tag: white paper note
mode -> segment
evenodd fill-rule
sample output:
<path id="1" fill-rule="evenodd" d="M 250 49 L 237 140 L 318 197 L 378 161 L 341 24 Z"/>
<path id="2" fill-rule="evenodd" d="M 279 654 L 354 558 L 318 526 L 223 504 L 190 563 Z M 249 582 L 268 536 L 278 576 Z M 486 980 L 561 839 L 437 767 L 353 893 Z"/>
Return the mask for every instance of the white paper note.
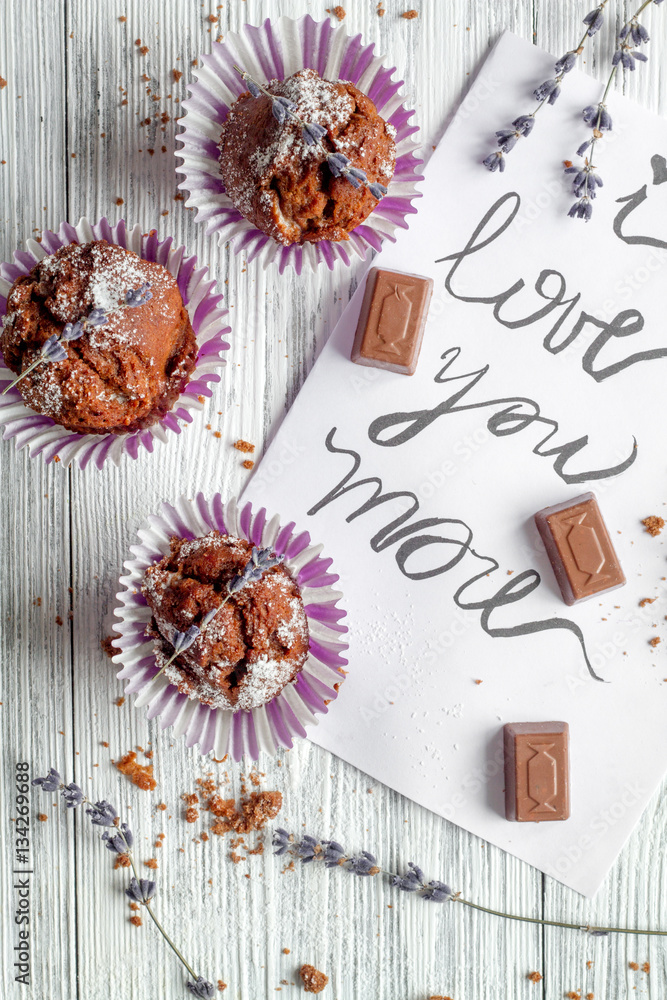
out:
<path id="1" fill-rule="evenodd" d="M 667 448 L 667 123 L 618 96 L 609 102 L 615 129 L 602 143 L 597 165 L 604 182 L 590 224 L 566 218 L 574 198 L 562 165 L 588 136 L 580 109 L 600 99 L 602 85 L 581 73 L 569 74 L 558 103 L 541 111 L 532 134 L 512 151 L 502 176 L 480 166 L 499 129 L 534 105 L 530 90 L 553 73 L 554 57 L 507 33 L 493 50 L 427 167 L 419 213 L 375 262 L 385 268 L 431 276 L 435 284 L 418 370 L 412 378 L 351 364 L 350 355 L 364 284 L 355 294 L 244 495 L 308 529 L 339 572 L 350 629 L 349 674 L 327 717 L 310 734 L 313 740 L 414 800 L 589 896 L 595 892 L 664 773 L 667 762 L 667 552 L 663 537 L 650 537 L 639 522 L 650 514 L 665 514 Z M 536 510 L 594 490 L 628 580 L 626 587 L 570 608 L 564 604 L 532 519 Z M 571 735 L 571 818 L 564 822 L 511 824 L 504 817 L 501 731 L 504 722 L 567 720 Z"/>

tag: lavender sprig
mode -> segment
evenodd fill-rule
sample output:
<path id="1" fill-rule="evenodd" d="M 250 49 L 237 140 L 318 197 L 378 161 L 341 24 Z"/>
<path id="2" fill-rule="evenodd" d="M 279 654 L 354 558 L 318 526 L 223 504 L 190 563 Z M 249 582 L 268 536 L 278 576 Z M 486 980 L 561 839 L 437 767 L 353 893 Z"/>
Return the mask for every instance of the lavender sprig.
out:
<path id="1" fill-rule="evenodd" d="M 106 800 L 93 802 L 87 798 L 80 787 L 74 783 L 64 784 L 59 773 L 52 767 L 44 778 L 36 778 L 31 782 L 35 786 L 41 786 L 43 791 L 51 793 L 58 792 L 65 801 L 68 808 L 74 808 L 86 803 L 85 813 L 91 817 L 91 825 L 111 827 L 111 832 L 105 830 L 100 839 L 111 852 L 128 856 L 133 873 L 125 893 L 132 901 L 143 906 L 167 943 L 187 970 L 192 979 L 186 981 L 186 989 L 195 997 L 211 1000 L 215 995 L 215 987 L 209 982 L 195 972 L 171 939 L 149 905 L 156 894 L 156 882 L 140 878 L 132 852 L 134 840 L 132 833 L 126 822 L 120 822 L 116 809 Z"/>
<path id="2" fill-rule="evenodd" d="M 283 562 L 283 557 L 277 555 L 269 548 L 261 548 L 253 546 L 251 552 L 251 556 L 241 573 L 234 575 L 226 584 L 227 594 L 219 606 L 206 613 L 201 622 L 200 626 L 192 625 L 184 632 L 176 630 L 172 639 L 173 653 L 155 676 L 159 676 L 179 655 L 189 649 L 232 596 L 251 583 L 258 581 L 266 571 Z"/>
<path id="3" fill-rule="evenodd" d="M 592 216 L 592 203 L 596 196 L 597 190 L 603 183 L 594 164 L 594 155 L 598 142 L 604 137 L 604 133 L 612 131 L 613 127 L 612 119 L 606 105 L 606 100 L 619 67 L 633 72 L 637 61 L 646 62 L 647 56 L 634 47 L 649 43 L 650 37 L 645 27 L 639 23 L 638 18 L 650 4 L 660 4 L 663 0 L 645 0 L 618 33 L 616 49 L 612 59 L 612 67 L 601 99 L 597 105 L 590 105 L 583 109 L 582 114 L 583 121 L 591 130 L 590 137 L 577 148 L 576 156 L 583 159 L 583 165 L 577 166 L 567 163 L 564 173 L 573 174 L 572 190 L 577 200 L 573 203 L 568 212 L 569 217 L 589 221 Z"/>
<path id="4" fill-rule="evenodd" d="M 600 30 L 604 20 L 604 10 L 609 0 L 603 0 L 583 19 L 586 29 L 576 48 L 567 52 L 556 61 L 554 68 L 554 77 L 548 79 L 535 88 L 533 95 L 537 104 L 530 113 L 521 115 L 512 122 L 512 127 L 496 131 L 498 150 L 491 153 L 481 162 L 492 172 L 505 170 L 505 157 L 521 138 L 527 138 L 531 133 L 535 123 L 535 117 L 544 106 L 555 104 L 561 92 L 561 85 L 565 76 L 574 68 L 585 47 L 586 41 Z"/>
<path id="5" fill-rule="evenodd" d="M 245 82 L 252 97 L 256 99 L 263 94 L 270 99 L 273 117 L 282 125 L 289 117 L 300 125 L 302 138 L 308 146 L 321 145 L 326 154 L 326 161 L 333 178 L 343 177 L 356 189 L 364 185 L 374 198 L 379 201 L 387 194 L 386 186 L 378 182 L 370 182 L 365 171 L 353 167 L 349 158 L 337 150 L 329 151 L 322 141 L 327 135 L 327 130 L 318 123 L 305 121 L 296 114 L 296 105 L 284 97 L 271 94 L 267 88 L 258 83 L 245 71 L 235 64 L 234 68 Z"/>
<path id="6" fill-rule="evenodd" d="M 67 353 L 61 343 L 76 341 L 88 330 L 104 324 L 108 321 L 109 312 L 100 308 L 94 308 L 86 317 L 73 323 L 66 323 L 60 333 L 51 335 L 41 347 L 38 357 L 8 385 L 2 391 L 3 395 L 13 388 L 42 362 L 58 362 L 67 359 Z M 124 303 L 118 305 L 115 309 L 135 308 L 143 305 L 152 298 L 151 285 L 145 281 L 138 289 L 130 289 L 126 291 Z"/>
<path id="7" fill-rule="evenodd" d="M 409 862 L 404 873 L 391 872 L 380 867 L 374 855 L 362 850 L 359 855 L 348 855 L 337 841 L 318 841 L 310 835 L 303 836 L 299 839 L 282 828 L 277 828 L 273 835 L 274 855 L 279 856 L 289 854 L 305 863 L 321 861 L 326 868 L 338 867 L 358 876 L 384 876 L 392 886 L 403 892 L 416 894 L 426 901 L 437 903 L 454 902 L 496 916 L 516 921 L 583 931 L 593 937 L 603 937 L 612 933 L 655 936 L 667 936 L 667 930 L 644 930 L 621 927 L 605 927 L 577 924 L 541 918 L 516 915 L 486 907 L 463 898 L 459 892 L 453 892 L 449 885 L 437 880 L 427 881 L 422 869 L 413 862 Z"/>

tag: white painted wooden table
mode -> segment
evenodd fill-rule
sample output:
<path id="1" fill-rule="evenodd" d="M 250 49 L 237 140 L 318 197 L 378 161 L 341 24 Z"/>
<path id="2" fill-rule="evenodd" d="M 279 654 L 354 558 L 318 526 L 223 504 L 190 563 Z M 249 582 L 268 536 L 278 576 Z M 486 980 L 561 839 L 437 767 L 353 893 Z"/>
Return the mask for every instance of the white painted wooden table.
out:
<path id="1" fill-rule="evenodd" d="M 363 264 L 302 276 L 262 271 L 206 238 L 175 195 L 175 122 L 195 58 L 209 50 L 215 36 L 279 13 L 326 18 L 325 0 L 228 0 L 220 6 L 194 0 L 0 0 L 0 118 L 0 259 L 7 260 L 25 239 L 64 220 L 107 215 L 170 234 L 211 267 L 230 308 L 233 335 L 228 368 L 205 412 L 177 439 L 116 469 L 68 471 L 15 452 L 12 442 L 0 442 L 2 684 L 0 716 L 2 756 L 0 901 L 3 923 L 3 996 L 59 1000 L 99 997 L 169 1000 L 186 996 L 181 968 L 147 921 L 133 928 L 123 891 L 128 872 L 111 870 L 111 860 L 82 815 L 62 815 L 45 796 L 33 794 L 34 811 L 49 815 L 32 827 L 32 986 L 14 984 L 12 862 L 13 764 L 26 759 L 38 775 L 52 764 L 94 797 L 107 797 L 123 808 L 136 834 L 138 859 L 160 856 L 158 909 L 192 964 L 210 979 L 224 978 L 230 1000 L 301 996 L 295 970 L 305 961 L 325 970 L 332 980 L 323 997 L 344 1000 L 424 1000 L 433 994 L 468 1000 L 560 999 L 570 989 L 594 993 L 596 1000 L 667 995 L 667 953 L 664 942 L 622 938 L 594 939 L 576 932 L 535 928 L 398 894 L 381 882 L 311 867 L 288 874 L 270 853 L 233 865 L 225 841 L 192 842 L 201 825 L 187 826 L 179 797 L 210 764 L 150 723 L 129 703 L 115 707 L 122 688 L 99 642 L 108 633 L 119 569 L 141 521 L 165 499 L 197 491 L 239 493 L 247 475 L 230 443 L 241 436 L 263 447 L 269 442 L 354 288 Z M 261 760 L 265 787 L 283 790 L 282 826 L 374 851 L 388 867 L 416 859 L 431 877 L 445 879 L 468 898 L 523 914 L 582 922 L 662 926 L 667 923 L 666 788 L 654 799 L 596 899 L 591 903 L 305 742 L 277 760 Z M 429 152 L 491 43 L 507 27 L 559 55 L 572 46 L 587 5 L 580 0 L 412 0 L 385 0 L 386 15 L 378 18 L 375 0 L 346 0 L 348 30 L 376 42 L 405 80 Z M 631 96 L 660 113 L 667 109 L 664 69 L 667 49 L 667 10 L 652 9 L 651 61 L 631 78 Z M 158 789 L 151 794 L 135 790 L 109 763 L 136 744 L 153 747 Z M 169 113 L 167 127 L 138 125 L 158 110 Z M 651 962 L 650 976 L 629 970 L 630 961 Z M 612 45 L 609 23 L 594 50 Z M 611 23 L 630 7 L 612 1 Z M 410 5 L 420 12 L 414 21 L 399 17 Z M 537 986 L 525 979 L 535 969 L 545 976 Z M 234 767 L 231 790 L 238 792 L 241 768 Z M 159 832 L 166 833 L 162 851 L 151 847 Z M 138 53 L 137 38 L 150 50 Z"/>

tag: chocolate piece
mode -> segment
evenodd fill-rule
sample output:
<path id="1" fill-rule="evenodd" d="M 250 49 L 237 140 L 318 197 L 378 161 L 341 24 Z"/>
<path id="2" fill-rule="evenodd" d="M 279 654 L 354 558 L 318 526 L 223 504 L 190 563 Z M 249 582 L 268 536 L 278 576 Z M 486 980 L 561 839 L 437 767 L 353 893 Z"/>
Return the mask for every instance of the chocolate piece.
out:
<path id="1" fill-rule="evenodd" d="M 535 516 L 535 523 L 542 538 L 565 603 L 571 605 L 605 591 L 612 590 L 624 585 L 626 581 L 593 492 L 587 493 L 566 502 L 540 510 Z"/>
<path id="2" fill-rule="evenodd" d="M 364 297 L 357 327 L 351 358 L 356 363 L 412 376 L 416 368 L 433 287 L 433 280 L 415 275 L 372 268 L 368 275 Z"/>
<path id="3" fill-rule="evenodd" d="M 566 722 L 508 723 L 504 727 L 505 779 L 506 817 L 509 821 L 528 822 L 559 821 L 568 819 L 570 814 L 569 789 L 569 726 Z"/>

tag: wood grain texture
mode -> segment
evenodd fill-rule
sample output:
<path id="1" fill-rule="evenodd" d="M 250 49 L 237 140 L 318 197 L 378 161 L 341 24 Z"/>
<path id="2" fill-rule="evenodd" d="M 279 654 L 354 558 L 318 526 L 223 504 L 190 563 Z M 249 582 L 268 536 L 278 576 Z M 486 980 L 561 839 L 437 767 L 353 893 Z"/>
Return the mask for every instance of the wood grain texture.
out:
<path id="1" fill-rule="evenodd" d="M 113 704 L 122 691 L 99 640 L 109 634 L 119 571 L 140 523 L 165 500 L 197 492 L 239 494 L 247 475 L 230 443 L 242 436 L 262 448 L 269 442 L 354 289 L 363 264 L 298 277 L 261 271 L 207 238 L 176 196 L 175 123 L 194 61 L 218 36 L 276 14 L 326 16 L 325 4 L 311 0 L 229 0 L 221 6 L 190 0 L 43 0 L 31 5 L 7 0 L 0 8 L 0 75 L 9 81 L 0 95 L 0 249 L 3 261 L 34 231 L 82 216 L 121 218 L 171 236 L 210 267 L 227 299 L 233 335 L 228 367 L 205 411 L 177 438 L 119 469 L 64 471 L 0 443 L 3 586 L 0 590 L 2 685 L 0 719 L 3 759 L 0 888 L 3 914 L 11 909 L 12 776 L 14 760 L 25 759 L 41 774 L 53 763 L 92 796 L 117 802 L 136 834 L 138 861 L 159 858 L 157 909 L 189 960 L 203 975 L 229 983 L 225 998 L 297 997 L 297 967 L 309 961 L 330 975 L 329 1000 L 425 1000 L 433 994 L 468 1000 L 555 999 L 576 988 L 600 998 L 663 997 L 667 976 L 665 944 L 535 928 L 398 895 L 382 882 L 312 868 L 291 872 L 268 852 L 233 865 L 225 839 L 198 840 L 208 823 L 185 824 L 181 794 L 195 790 L 195 778 L 212 770 L 236 796 L 246 769 L 204 760 L 131 706 Z M 532 916 L 656 926 L 667 921 L 667 867 L 664 860 L 667 786 L 655 797 L 595 901 L 587 902 L 535 870 L 419 807 L 316 747 L 304 742 L 290 752 L 259 762 L 263 787 L 283 790 L 282 826 L 335 839 L 355 850 L 369 848 L 389 869 L 415 859 L 431 877 L 445 879 L 468 898 Z M 147 921 L 134 928 L 123 892 L 128 873 L 112 870 L 112 859 L 82 815 L 57 816 L 47 796 L 35 793 L 34 808 L 50 817 L 33 828 L 33 984 L 28 990 L 13 983 L 13 927 L 5 917 L 2 996 L 75 1000 L 96 996 L 167 1000 L 186 996 L 181 968 Z M 385 0 L 386 16 L 378 18 L 375 0 L 347 0 L 346 28 L 372 42 L 396 65 L 419 119 L 425 151 L 429 152 L 490 46 L 505 27 L 559 54 L 573 46 L 584 11 L 579 0 L 552 3 L 523 0 Z M 139 792 L 110 765 L 137 744 L 152 749 L 158 787 L 154 793 Z M 629 95 L 659 113 L 665 111 L 664 58 L 656 57 L 626 84 Z M 653 52 L 667 52 L 667 10 L 650 10 Z M 608 54 L 613 30 L 608 24 L 594 51 Z M 649 960 L 651 975 L 629 971 L 627 962 Z M 586 68 L 602 76 L 601 60 L 591 55 Z M 525 980 L 532 969 L 545 975 L 537 986 Z M 420 12 L 414 21 L 399 17 L 409 5 Z M 612 23 L 626 7 L 615 4 Z M 163 831 L 164 847 L 152 846 Z"/>

